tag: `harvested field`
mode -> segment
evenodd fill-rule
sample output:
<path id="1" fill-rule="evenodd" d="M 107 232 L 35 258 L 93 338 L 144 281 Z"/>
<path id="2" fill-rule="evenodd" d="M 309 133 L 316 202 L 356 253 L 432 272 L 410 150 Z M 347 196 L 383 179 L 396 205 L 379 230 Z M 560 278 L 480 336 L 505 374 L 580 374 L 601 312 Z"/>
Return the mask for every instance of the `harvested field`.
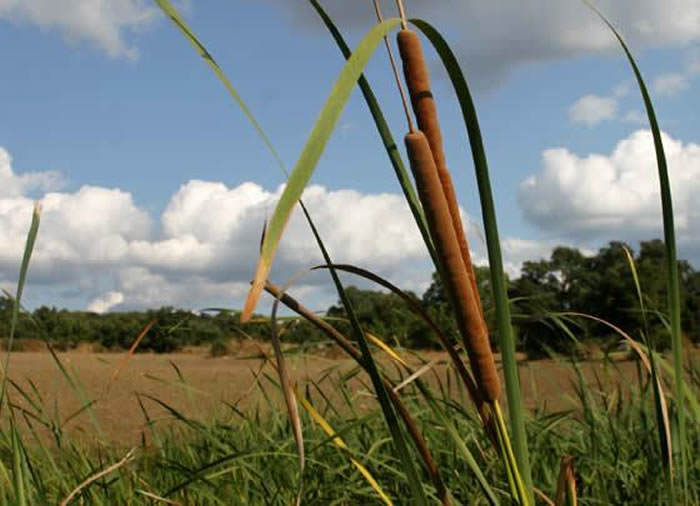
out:
<path id="1" fill-rule="evenodd" d="M 76 386 L 71 386 L 48 352 L 13 352 L 9 375 L 26 393 L 35 398 L 41 397 L 47 418 L 65 420 L 78 411 L 85 399 L 94 400 L 94 414 L 105 439 L 135 445 L 143 435 L 148 438 L 147 424 L 138 400 L 139 395 L 151 418 L 162 427 L 173 417 L 154 398 L 195 419 L 210 420 L 216 417 L 231 420 L 233 412 L 225 402 L 247 411 L 257 406 L 267 410 L 264 398 L 256 384 L 256 374 L 274 402 L 281 402 L 281 397 L 265 373 L 276 380 L 276 374 L 271 364 L 258 357 L 263 347 L 248 345 L 240 348 L 236 356 L 212 358 L 203 350 L 172 354 L 138 354 L 131 357 L 115 380 L 114 376 L 126 354 L 122 353 L 93 353 L 82 351 L 61 353 L 57 355 L 76 382 Z M 558 363 L 553 360 L 520 362 L 521 381 L 527 406 L 551 411 L 574 408 L 581 403 L 567 400 L 575 395 L 576 372 L 569 363 Z M 293 377 L 302 385 L 312 380 L 319 384 L 331 401 L 339 396 L 333 390 L 338 374 L 346 374 L 354 369 L 352 361 L 318 355 L 291 355 L 290 364 Z M 581 363 L 581 370 L 589 383 L 592 392 L 604 390 L 614 395 L 619 385 L 637 387 L 637 365 L 629 360 L 613 362 L 598 360 Z M 97 436 L 96 426 L 89 414 L 84 412 L 65 422 L 65 430 L 75 435 Z M 374 403 L 363 384 L 362 374 L 348 383 L 356 398 L 358 409 L 372 409 Z M 447 389 L 445 357 L 441 352 L 425 352 L 421 355 L 428 360 L 439 360 L 434 373 L 427 373 L 425 377 L 436 385 L 439 377 Z M 11 388 L 10 397 L 13 402 L 28 406 L 16 388 Z"/>

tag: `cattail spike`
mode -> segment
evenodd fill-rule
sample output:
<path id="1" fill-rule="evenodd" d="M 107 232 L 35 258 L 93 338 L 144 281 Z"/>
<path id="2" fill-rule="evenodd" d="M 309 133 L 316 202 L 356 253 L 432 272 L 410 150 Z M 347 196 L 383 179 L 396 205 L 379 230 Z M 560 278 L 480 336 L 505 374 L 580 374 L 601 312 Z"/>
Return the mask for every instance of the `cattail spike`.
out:
<path id="1" fill-rule="evenodd" d="M 401 30 L 397 36 L 398 45 L 403 63 L 404 73 L 418 127 L 426 136 L 430 146 L 443 190 L 449 208 L 451 219 L 459 245 L 464 264 L 474 290 L 478 295 L 478 289 L 470 253 L 463 227 L 453 183 L 446 162 L 435 100 L 431 91 L 429 74 L 426 66 L 420 39 L 415 32 L 408 30 Z M 481 300 L 477 298 L 479 309 L 482 313 Z"/>
<path id="2" fill-rule="evenodd" d="M 426 137 L 420 130 L 405 135 L 405 142 L 416 185 L 433 238 L 439 259 L 444 271 L 446 291 L 454 307 L 459 330 L 464 342 L 475 378 L 485 401 L 495 402 L 500 396 L 500 382 L 489 340 L 488 330 L 477 302 L 478 298 L 465 268 L 446 199 L 437 172 L 433 155 Z"/>

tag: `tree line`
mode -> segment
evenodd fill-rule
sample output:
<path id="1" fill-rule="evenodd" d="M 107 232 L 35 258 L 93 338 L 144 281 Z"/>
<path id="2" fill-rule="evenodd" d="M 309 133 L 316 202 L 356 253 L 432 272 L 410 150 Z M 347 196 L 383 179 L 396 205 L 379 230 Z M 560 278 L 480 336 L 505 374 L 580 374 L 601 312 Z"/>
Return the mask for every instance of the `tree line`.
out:
<path id="1" fill-rule="evenodd" d="M 664 244 L 659 240 L 641 242 L 638 253 L 622 241 L 610 242 L 592 255 L 586 255 L 577 249 L 561 246 L 554 249 L 549 259 L 524 262 L 519 278 L 508 279 L 508 290 L 519 350 L 535 356 L 553 351 L 568 352 L 594 345 L 604 349 L 620 340 L 610 326 L 574 313 L 583 313 L 608 322 L 634 336 L 647 335 L 660 350 L 670 345 L 665 311 L 667 296 Z M 20 348 L 24 339 L 45 339 L 58 349 L 70 349 L 82 342 L 94 343 L 107 350 L 128 349 L 142 329 L 150 322 L 156 322 L 139 345 L 140 351 L 173 352 L 186 346 L 219 345 L 235 338 L 270 339 L 270 325 L 263 321 L 241 326 L 238 312 L 222 310 L 198 313 L 170 307 L 144 311 L 113 312 L 102 314 L 43 306 L 21 314 L 15 334 Z M 347 293 L 363 328 L 394 345 L 417 348 L 438 347 L 438 342 L 429 327 L 397 294 L 348 286 Z M 687 339 L 700 342 L 700 274 L 684 259 L 679 262 L 682 308 L 682 327 Z M 438 276 L 434 273 L 431 285 L 421 296 L 407 292 L 448 335 L 457 335 L 450 307 Z M 284 324 L 284 341 L 313 344 L 325 340 L 325 336 L 306 321 L 288 319 Z M 477 283 L 494 346 L 498 347 L 488 267 L 476 267 Z M 0 335 L 9 336 L 13 302 L 8 296 L 0 299 Z M 343 307 L 337 303 L 326 310 L 325 315 L 332 324 L 349 333 Z M 641 289 L 641 301 L 629 259 L 624 249 L 631 253 Z"/>

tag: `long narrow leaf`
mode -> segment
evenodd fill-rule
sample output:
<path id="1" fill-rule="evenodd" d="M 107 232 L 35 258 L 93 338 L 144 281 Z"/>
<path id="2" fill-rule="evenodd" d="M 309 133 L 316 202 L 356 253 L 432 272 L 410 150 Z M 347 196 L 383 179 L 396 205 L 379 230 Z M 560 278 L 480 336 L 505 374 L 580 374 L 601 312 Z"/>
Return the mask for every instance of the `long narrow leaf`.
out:
<path id="1" fill-rule="evenodd" d="M 347 445 L 320 413 L 314 408 L 308 400 L 299 393 L 295 386 L 294 393 L 297 399 L 308 413 L 321 427 L 328 436 L 332 438 L 333 443 L 342 450 L 348 451 Z M 349 457 L 352 463 L 382 500 L 388 506 L 394 505 L 391 500 L 386 494 L 371 473 L 356 459 L 349 455 Z"/>
<path id="2" fill-rule="evenodd" d="M 595 7 L 590 1 L 584 0 L 589 7 L 596 13 L 612 32 L 623 50 L 634 73 L 643 100 L 652 134 L 657 162 L 661 201 L 666 255 L 669 314 L 670 314 L 673 363 L 675 374 L 675 395 L 677 404 L 678 430 L 678 443 L 677 448 L 680 464 L 680 472 L 684 489 L 687 490 L 686 432 L 685 410 L 683 404 L 683 385 L 684 381 L 683 368 L 683 347 L 681 329 L 681 312 L 680 291 L 671 187 L 667 163 L 660 130 L 652 102 L 640 70 L 630 50 L 619 32 L 600 10 Z"/>
<path id="3" fill-rule="evenodd" d="M 660 387 L 661 383 L 659 379 L 652 343 L 648 336 L 648 328 L 646 312 L 641 285 L 635 263 L 632 254 L 627 247 L 623 247 L 633 278 L 637 294 L 645 330 L 644 335 L 648 352 L 653 387 L 655 411 L 656 412 L 659 442 L 662 452 L 662 456 L 665 462 L 665 472 L 667 479 L 667 492 L 669 499 L 669 504 L 675 504 L 675 495 L 673 485 L 673 469 L 672 440 L 670 430 L 670 424 L 667 406 L 665 397 Z"/>
<path id="4" fill-rule="evenodd" d="M 290 176 L 280 199 L 268 224 L 253 282 L 241 316 L 241 321 L 245 322 L 250 318 L 259 298 L 270 270 L 272 261 L 291 213 L 299 199 L 315 168 L 357 81 L 369 59 L 385 35 L 397 26 L 400 20 L 392 19 L 373 27 L 357 47 L 343 69 L 325 103 L 300 156 Z"/>
<path id="5" fill-rule="evenodd" d="M 12 312 L 10 331 L 8 342 L 8 347 L 3 367 L 3 376 L 2 385 L 0 393 L 0 413 L 1 413 L 5 398 L 9 369 L 10 358 L 21 305 L 21 300 L 31 257 L 38 232 L 40 221 L 40 205 L 36 203 L 33 210 L 32 219 L 28 233 L 23 254 Z"/>
<path id="6" fill-rule="evenodd" d="M 371 380 L 400 461 L 405 471 L 413 501 L 420 505 L 427 505 L 427 501 L 417 469 L 411 456 L 395 411 L 385 385 L 367 342 L 352 305 L 334 268 L 330 257 L 313 223 L 309 222 L 318 245 L 327 264 L 341 302 L 346 312 L 362 355 L 363 360 Z M 435 468 L 432 474 L 444 505 L 450 504 L 447 493 Z M 302 205 L 303 213 L 308 214 L 306 208 Z"/>
<path id="7" fill-rule="evenodd" d="M 437 269 L 438 267 L 437 258 L 421 205 L 390 130 L 378 101 L 365 76 L 361 75 L 358 79 L 358 83 L 374 121 L 407 202 L 427 248 Z M 334 39 L 344 57 L 349 60 L 352 53 L 338 29 L 317 0 L 309 0 L 316 10 Z"/>
<path id="8" fill-rule="evenodd" d="M 296 504 L 300 504 L 303 488 L 303 482 L 305 463 L 305 453 L 301 417 L 300 417 L 295 394 L 296 387 L 293 385 L 282 348 L 277 323 L 277 313 L 280 300 L 277 298 L 274 303 L 272 310 L 270 327 L 273 347 L 276 361 L 276 367 L 280 380 L 280 385 L 285 401 L 287 408 L 289 420 L 292 426 L 294 438 L 296 443 L 299 462 L 299 483 Z M 283 287 L 283 293 L 287 287 Z"/>

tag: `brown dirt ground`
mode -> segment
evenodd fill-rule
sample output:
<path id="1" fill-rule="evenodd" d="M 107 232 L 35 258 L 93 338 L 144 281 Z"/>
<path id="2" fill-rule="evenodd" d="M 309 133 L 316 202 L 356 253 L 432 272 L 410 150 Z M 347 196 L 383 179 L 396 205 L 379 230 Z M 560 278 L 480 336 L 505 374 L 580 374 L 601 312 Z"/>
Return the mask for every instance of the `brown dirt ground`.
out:
<path id="1" fill-rule="evenodd" d="M 58 354 L 60 360 L 79 385 L 78 390 L 71 386 L 49 353 L 32 351 L 12 353 L 9 377 L 34 399 L 41 396 L 44 411 L 43 417 L 64 420 L 81 407 L 81 398 L 95 400 L 94 412 L 106 440 L 117 441 L 127 445 L 136 444 L 148 431 L 137 398 L 139 393 L 150 416 L 161 424 L 167 424 L 171 416 L 147 395 L 155 397 L 179 410 L 187 416 L 203 420 L 232 413 L 222 402 L 235 403 L 244 411 L 263 401 L 254 378 L 265 362 L 259 358 L 260 349 L 272 356 L 269 347 L 262 348 L 256 343 L 239 343 L 234 347 L 236 355 L 210 359 L 206 350 L 191 350 L 187 353 L 167 354 L 137 354 L 131 357 L 115 379 L 114 375 L 127 353 L 93 353 L 82 350 Z M 572 400 L 576 375 L 571 365 L 550 360 L 521 362 L 520 375 L 527 407 L 551 410 L 572 409 L 577 405 Z M 347 360 L 316 355 L 295 355 L 289 361 L 292 376 L 303 386 L 310 379 L 320 382 L 323 390 L 330 398 L 342 403 L 341 397 L 332 388 L 338 373 L 352 371 L 354 364 Z M 634 361 L 605 362 L 601 361 L 587 361 L 580 366 L 593 391 L 600 389 L 612 393 L 621 385 L 636 387 L 637 367 Z M 65 429 L 71 433 L 91 438 L 99 435 L 88 413 L 82 413 L 65 424 Z M 425 360 L 438 360 L 437 374 L 429 373 L 425 377 L 436 384 L 438 376 L 445 386 L 445 354 L 438 352 L 423 352 Z M 371 408 L 374 402 L 356 378 L 351 385 L 359 408 Z M 9 396 L 12 402 L 25 407 L 33 413 L 37 413 L 15 388 L 10 388 Z M 270 382 L 261 375 L 267 392 L 278 401 L 280 396 Z M 268 363 L 262 370 L 273 378 L 276 373 Z M 178 369 L 184 381 L 178 375 Z"/>

